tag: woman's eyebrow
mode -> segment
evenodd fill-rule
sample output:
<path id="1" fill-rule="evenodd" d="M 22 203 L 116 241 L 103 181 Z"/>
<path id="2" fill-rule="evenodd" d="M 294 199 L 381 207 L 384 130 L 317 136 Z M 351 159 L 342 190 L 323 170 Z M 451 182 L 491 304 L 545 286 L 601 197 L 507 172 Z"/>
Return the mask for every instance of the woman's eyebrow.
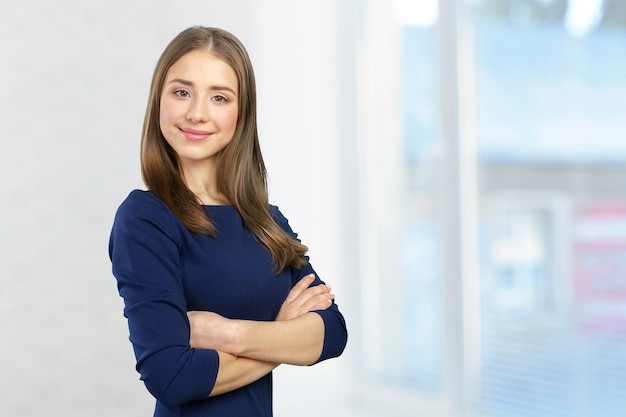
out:
<path id="1" fill-rule="evenodd" d="M 167 84 L 176 83 L 182 84 L 188 86 L 193 86 L 193 82 L 186 80 L 178 78 L 167 81 Z"/>
<path id="2" fill-rule="evenodd" d="M 231 87 L 227 86 L 212 86 L 211 85 L 210 90 L 215 91 L 228 91 L 232 93 L 234 95 L 236 95 L 236 93 Z"/>
<path id="3" fill-rule="evenodd" d="M 183 79 L 178 78 L 167 81 L 167 84 L 176 83 L 178 83 L 186 86 L 193 87 L 194 83 L 191 81 Z M 216 85 L 218 86 L 210 86 L 209 90 L 216 91 L 228 91 L 235 95 L 236 95 L 236 93 L 231 87 L 227 86 L 222 86 Z"/>

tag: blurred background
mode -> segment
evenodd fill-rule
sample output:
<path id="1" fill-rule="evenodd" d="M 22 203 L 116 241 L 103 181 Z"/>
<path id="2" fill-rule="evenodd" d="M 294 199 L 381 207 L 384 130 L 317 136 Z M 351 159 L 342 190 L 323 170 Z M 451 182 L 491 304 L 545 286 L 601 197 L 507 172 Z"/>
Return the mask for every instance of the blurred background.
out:
<path id="1" fill-rule="evenodd" d="M 143 188 L 139 171 L 139 138 L 152 70 L 164 46 L 184 28 L 196 24 L 222 27 L 236 34 L 248 48 L 257 74 L 261 144 L 269 170 L 271 197 L 309 248 L 313 266 L 334 289 L 351 331 L 344 356 L 311 368 L 281 367 L 275 372 L 275 416 L 391 417 L 601 417 L 626 416 L 626 2 L 622 0 L 243 0 L 151 1 L 0 1 L 0 122 L 0 416 L 126 417 L 151 415 L 154 402 L 137 376 L 122 307 L 108 261 L 108 236 L 116 208 L 133 188 Z"/>

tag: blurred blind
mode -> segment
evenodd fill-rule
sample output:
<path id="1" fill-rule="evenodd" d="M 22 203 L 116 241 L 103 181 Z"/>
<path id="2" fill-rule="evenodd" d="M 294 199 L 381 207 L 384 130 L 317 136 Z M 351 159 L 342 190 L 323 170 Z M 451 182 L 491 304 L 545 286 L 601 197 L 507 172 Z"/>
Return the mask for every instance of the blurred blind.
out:
<path id="1" fill-rule="evenodd" d="M 623 113 L 626 100 L 626 2 L 617 0 L 473 0 L 471 5 L 475 44 L 476 102 L 481 212 L 481 355 L 476 359 L 480 365 L 478 414 L 497 417 L 599 417 L 626 416 L 626 186 L 626 119 Z"/>
<path id="2" fill-rule="evenodd" d="M 412 22 L 401 28 L 401 55 L 403 118 L 404 169 L 405 181 L 402 230 L 403 248 L 403 329 L 404 339 L 400 341 L 404 353 L 403 379 L 416 389 L 428 392 L 435 392 L 441 389 L 443 351 L 442 347 L 444 326 L 442 305 L 441 256 L 441 229 L 442 213 L 438 203 L 441 165 L 437 127 L 436 88 L 437 83 L 435 62 L 436 32 L 434 26 Z"/>

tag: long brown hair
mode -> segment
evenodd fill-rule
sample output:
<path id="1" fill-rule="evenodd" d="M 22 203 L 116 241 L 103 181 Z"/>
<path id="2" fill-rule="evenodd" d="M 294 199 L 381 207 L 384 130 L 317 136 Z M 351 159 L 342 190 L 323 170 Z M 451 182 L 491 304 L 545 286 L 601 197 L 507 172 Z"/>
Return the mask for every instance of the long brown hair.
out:
<path id="1" fill-rule="evenodd" d="M 254 73 L 249 57 L 243 45 L 235 36 L 221 29 L 194 26 L 185 30 L 173 39 L 160 56 L 154 72 L 143 127 L 141 143 L 141 164 L 142 176 L 146 186 L 170 208 L 189 231 L 215 236 L 216 230 L 199 200 L 187 186 L 182 175 L 177 155 L 164 138 L 159 126 L 160 100 L 166 75 L 170 67 L 184 55 L 194 50 L 207 50 L 231 66 L 238 78 L 238 102 L 239 114 L 233 138 L 221 153 L 217 182 L 218 190 L 224 194 L 239 213 L 247 226 L 262 244 L 268 248 L 278 271 L 303 265 L 307 248 L 284 231 L 274 220 L 269 210 L 267 183 L 267 174 L 258 139 L 256 115 L 256 90 Z"/>

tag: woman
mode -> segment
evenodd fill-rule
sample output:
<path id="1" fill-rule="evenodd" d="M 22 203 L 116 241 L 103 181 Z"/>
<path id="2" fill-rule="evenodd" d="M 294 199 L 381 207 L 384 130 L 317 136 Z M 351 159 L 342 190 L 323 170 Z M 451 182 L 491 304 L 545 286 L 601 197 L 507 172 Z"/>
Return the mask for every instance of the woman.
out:
<path id="1" fill-rule="evenodd" d="M 265 169 L 257 135 L 255 80 L 250 60 L 242 44 L 231 33 L 215 28 L 192 27 L 179 34 L 165 49 L 155 68 L 142 134 L 141 169 L 148 191 L 133 190 L 118 209 L 112 230 L 109 251 L 127 319 L 140 377 L 157 401 L 155 416 L 272 416 L 272 370 L 280 364 L 310 365 L 341 354 L 347 341 L 346 325 L 329 288 L 318 278 L 305 255 L 307 248 L 299 242 L 278 208 L 269 205 Z"/>

